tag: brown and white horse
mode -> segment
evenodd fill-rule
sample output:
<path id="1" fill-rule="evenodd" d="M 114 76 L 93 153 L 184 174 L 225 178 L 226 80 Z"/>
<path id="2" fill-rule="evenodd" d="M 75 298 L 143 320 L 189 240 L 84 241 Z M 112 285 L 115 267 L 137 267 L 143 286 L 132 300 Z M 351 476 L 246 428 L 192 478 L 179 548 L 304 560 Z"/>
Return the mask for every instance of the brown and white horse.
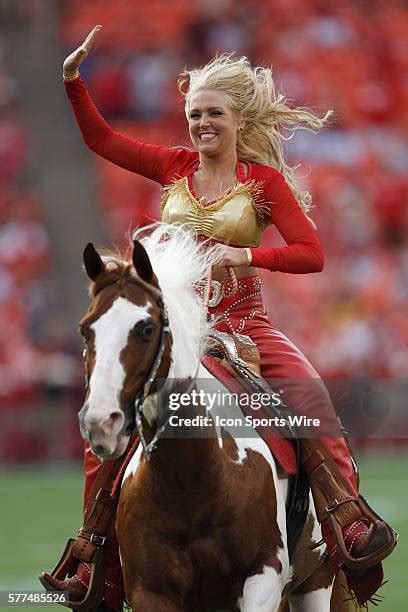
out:
<path id="1" fill-rule="evenodd" d="M 192 287 L 206 275 L 215 258 L 211 251 L 205 252 L 187 232 L 173 226 L 159 226 L 150 235 L 134 242 L 132 260 L 127 262 L 113 255 L 101 257 L 91 244 L 84 251 L 85 268 L 91 280 L 91 304 L 80 325 L 86 343 L 87 397 L 80 414 L 81 432 L 99 459 L 116 458 L 125 452 L 135 422 L 144 439 L 125 471 L 117 516 L 117 529 L 127 598 L 134 612 L 198 612 L 202 610 L 240 610 L 244 612 L 273 612 L 278 610 L 284 593 L 291 612 L 328 612 L 330 608 L 334 575 L 321 550 L 310 550 L 310 544 L 320 541 L 321 535 L 311 501 L 311 510 L 294 556 L 294 566 L 289 565 L 287 545 L 285 504 L 289 482 L 278 471 L 267 444 L 252 432 L 250 436 L 236 439 L 228 431 L 214 427 L 216 408 L 191 401 L 174 412 L 162 400 L 159 415 L 156 391 L 158 378 L 176 383 L 178 390 L 190 392 L 205 387 L 212 377 L 199 362 L 208 330 L 201 303 Z M 166 422 L 171 414 L 176 415 L 178 424 L 185 418 L 199 417 L 199 437 L 167 436 L 165 426 L 157 427 L 159 417 Z M 336 608 L 332 602 L 332 610 L 349 609 L 346 604 Z"/>

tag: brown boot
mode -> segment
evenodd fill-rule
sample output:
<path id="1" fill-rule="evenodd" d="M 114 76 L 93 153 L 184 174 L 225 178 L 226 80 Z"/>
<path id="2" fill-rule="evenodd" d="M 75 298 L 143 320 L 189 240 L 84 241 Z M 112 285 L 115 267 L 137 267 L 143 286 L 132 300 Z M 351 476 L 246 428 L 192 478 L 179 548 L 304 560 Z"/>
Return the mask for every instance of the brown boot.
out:
<path id="1" fill-rule="evenodd" d="M 61 560 L 51 574 L 45 572 L 38 578 L 47 591 L 65 592 L 69 600 L 64 604 L 80 612 L 95 612 L 102 603 L 113 610 L 121 610 L 124 597 L 123 581 L 117 543 L 115 537 L 115 522 L 118 499 L 111 497 L 107 491 L 100 489 L 95 499 L 76 540 L 69 540 Z"/>
<path id="2" fill-rule="evenodd" d="M 90 494 L 83 526 L 80 530 L 76 540 L 70 539 L 59 562 L 51 574 L 44 572 L 38 578 L 47 591 L 65 592 L 69 599 L 66 605 L 79 612 L 114 611 L 121 610 L 124 597 L 123 577 L 115 531 L 116 512 L 119 499 L 121 478 L 128 463 L 139 444 L 139 438 L 132 436 L 125 454 L 117 459 L 104 461 L 98 470 Z"/>
<path id="3" fill-rule="evenodd" d="M 47 591 L 66 593 L 69 599 L 70 605 L 74 610 L 83 610 L 87 608 L 94 610 L 104 610 L 104 612 L 118 612 L 122 610 L 124 595 L 124 590 L 122 573 L 122 569 L 120 563 L 117 541 L 113 539 L 108 542 L 106 553 L 105 567 L 100 566 L 96 568 L 96 574 L 101 574 L 103 581 L 102 588 L 97 590 L 97 596 L 86 599 L 90 588 L 90 583 L 93 569 L 92 565 L 86 562 L 79 562 L 74 574 L 62 580 L 57 579 L 52 575 L 45 572 L 41 574 L 39 578 L 42 584 Z"/>
<path id="4" fill-rule="evenodd" d="M 398 535 L 379 515 L 374 512 L 363 498 L 350 493 L 350 489 L 335 462 L 320 440 L 312 439 L 301 439 L 302 463 L 308 476 L 318 519 L 321 523 L 323 537 L 327 545 L 329 556 L 336 570 L 343 569 L 351 579 L 353 591 L 361 605 L 371 598 L 381 585 L 383 578 L 381 563 L 393 550 L 397 542 Z M 359 589 L 360 582 L 363 586 Z"/>

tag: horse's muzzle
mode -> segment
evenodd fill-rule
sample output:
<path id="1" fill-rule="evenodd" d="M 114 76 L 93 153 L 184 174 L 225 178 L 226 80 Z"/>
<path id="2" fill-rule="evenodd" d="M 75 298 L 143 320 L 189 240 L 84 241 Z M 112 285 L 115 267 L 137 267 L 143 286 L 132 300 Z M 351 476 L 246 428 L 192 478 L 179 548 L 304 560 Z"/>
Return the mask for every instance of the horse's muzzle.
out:
<path id="1" fill-rule="evenodd" d="M 104 413 L 99 414 L 92 411 L 88 403 L 85 403 L 79 413 L 79 422 L 81 434 L 85 441 L 89 443 L 95 455 L 102 460 L 115 458 L 120 456 L 125 451 L 129 438 L 123 435 L 125 417 L 121 411 L 111 412 L 107 417 Z"/>

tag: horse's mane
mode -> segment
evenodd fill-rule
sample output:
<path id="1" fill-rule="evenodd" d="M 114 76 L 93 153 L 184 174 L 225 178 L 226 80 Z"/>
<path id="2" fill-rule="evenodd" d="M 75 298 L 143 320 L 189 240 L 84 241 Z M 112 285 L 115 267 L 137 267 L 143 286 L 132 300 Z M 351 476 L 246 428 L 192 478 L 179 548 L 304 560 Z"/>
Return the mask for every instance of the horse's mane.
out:
<path id="1" fill-rule="evenodd" d="M 194 289 L 194 285 L 205 280 L 211 267 L 217 260 L 214 249 L 203 247 L 192 233 L 185 228 L 174 225 L 159 223 L 134 232 L 133 239 L 138 239 L 146 249 L 159 283 L 168 312 L 173 339 L 172 355 L 173 359 L 169 377 L 182 378 L 195 375 L 198 362 L 206 343 L 209 327 L 206 321 L 206 313 L 202 302 Z"/>
<path id="2" fill-rule="evenodd" d="M 167 308 L 173 340 L 172 353 L 172 362 L 169 377 L 184 378 L 195 375 L 198 362 L 206 344 L 209 330 L 209 326 L 206 321 L 206 315 L 202 300 L 197 295 L 194 289 L 195 284 L 206 279 L 210 268 L 218 260 L 213 248 L 204 248 L 190 231 L 180 226 L 158 223 L 136 230 L 131 237 L 140 241 L 146 249 L 163 295 L 164 302 Z M 119 253 L 111 251 L 100 251 L 109 273 L 128 276 L 132 274 L 132 268 Z"/>

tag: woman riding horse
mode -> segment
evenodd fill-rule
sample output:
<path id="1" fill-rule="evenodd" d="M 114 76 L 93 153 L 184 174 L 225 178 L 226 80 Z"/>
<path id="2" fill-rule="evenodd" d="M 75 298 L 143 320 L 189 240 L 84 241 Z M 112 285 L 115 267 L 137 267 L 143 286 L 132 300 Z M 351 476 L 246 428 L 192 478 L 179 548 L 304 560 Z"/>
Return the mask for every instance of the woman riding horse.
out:
<path id="1" fill-rule="evenodd" d="M 63 76 L 68 96 L 85 142 L 91 150 L 121 167 L 158 182 L 165 187 L 161 210 L 162 220 L 171 223 L 188 223 L 200 237 L 218 244 L 220 263 L 213 273 L 213 292 L 210 296 L 209 314 L 218 316 L 216 329 L 223 332 L 247 334 L 256 344 L 261 358 L 261 374 L 267 380 L 282 379 L 289 382 L 284 389 L 286 402 L 308 417 L 317 414 L 333 414 L 334 409 L 329 396 L 316 371 L 299 349 L 283 334 L 272 325 L 265 312 L 261 295 L 261 282 L 255 268 L 294 274 L 321 272 L 324 264 L 322 248 L 308 213 L 311 207 L 309 194 L 301 191 L 296 182 L 293 170 L 285 161 L 280 130 L 305 127 L 316 131 L 323 127 L 330 115 L 319 118 L 307 110 L 289 107 L 281 94 L 276 96 L 270 68 L 251 68 L 246 58 L 217 57 L 202 68 L 184 72 L 178 82 L 185 99 L 185 110 L 190 136 L 194 149 L 160 147 L 130 139 L 112 130 L 97 110 L 79 75 L 78 68 L 87 56 L 101 26 L 96 26 L 81 45 L 64 61 Z M 308 476 L 328 553 L 336 569 L 343 568 L 348 575 L 349 585 L 362 604 L 379 588 L 383 578 L 381 562 L 394 548 L 396 540 L 393 530 L 371 510 L 359 495 L 354 466 L 345 440 L 341 436 L 301 441 L 302 462 Z M 115 541 L 111 538 L 107 558 L 105 604 L 119 610 L 123 596 L 120 566 Z M 89 567 L 81 561 L 74 575 L 64 581 L 57 581 L 47 574 L 42 575 L 42 582 L 52 588 L 68 591 L 73 600 L 82 598 L 89 581 Z M 267 225 L 275 225 L 288 246 L 280 248 L 259 248 L 261 234 Z M 100 464 L 87 447 L 85 453 L 85 507 Z M 227 268 L 233 268 L 236 278 L 226 273 Z"/>

